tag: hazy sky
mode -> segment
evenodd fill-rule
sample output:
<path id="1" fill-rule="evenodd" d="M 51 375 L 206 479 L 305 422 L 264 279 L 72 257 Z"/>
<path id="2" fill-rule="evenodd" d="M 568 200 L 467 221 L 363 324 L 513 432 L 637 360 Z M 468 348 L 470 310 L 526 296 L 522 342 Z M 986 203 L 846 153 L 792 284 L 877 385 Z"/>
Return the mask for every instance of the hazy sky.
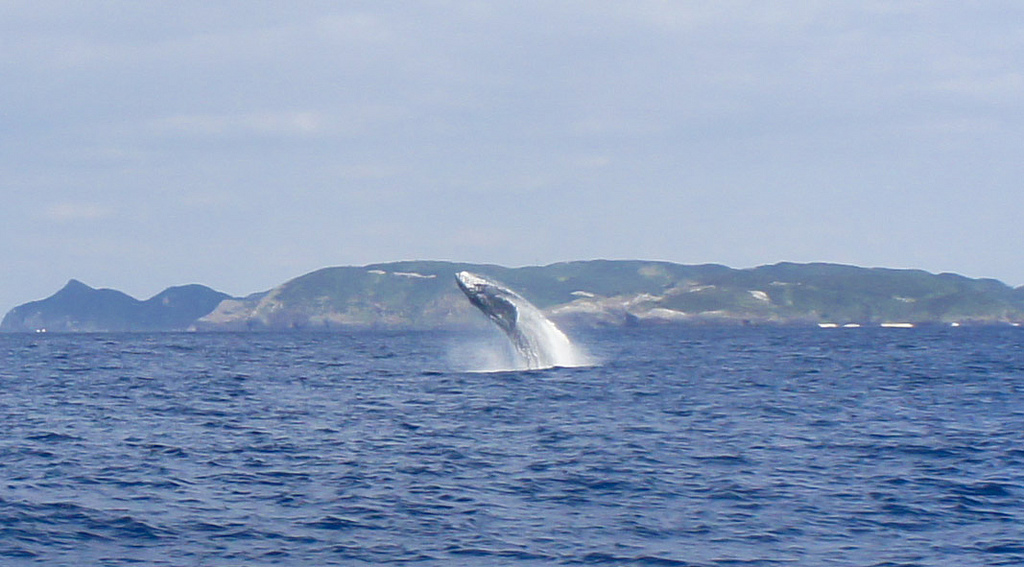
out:
<path id="1" fill-rule="evenodd" d="M 1024 285 L 1024 4 L 1016 1 L 556 1 L 180 1 L 175 2 L 0 0 L 0 267 L 0 311 L 52 294 L 73 276 L 95 287 L 114 287 L 144 300 L 168 286 L 197 282 L 237 295 L 263 290 L 317 268 L 407 259 L 440 259 L 522 265 L 595 258 L 641 258 L 747 267 L 781 261 L 822 261 L 955 272 Z"/>

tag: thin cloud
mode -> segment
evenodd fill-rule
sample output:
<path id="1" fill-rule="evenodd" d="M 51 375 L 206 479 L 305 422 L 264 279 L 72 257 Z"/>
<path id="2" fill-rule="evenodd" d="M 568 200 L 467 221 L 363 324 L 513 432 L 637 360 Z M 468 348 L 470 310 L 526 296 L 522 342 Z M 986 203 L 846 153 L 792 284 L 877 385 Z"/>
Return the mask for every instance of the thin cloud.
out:
<path id="1" fill-rule="evenodd" d="M 324 112 L 313 110 L 289 110 L 234 113 L 178 114 L 154 119 L 148 122 L 148 130 L 161 135 L 189 137 L 231 137 L 246 136 L 269 137 L 315 137 L 363 135 L 375 129 L 396 123 L 408 112 L 400 108 L 387 105 L 370 104 L 366 105 L 354 105 L 332 112 Z"/>
<path id="2" fill-rule="evenodd" d="M 108 219 L 114 215 L 113 209 L 96 203 L 66 201 L 52 204 L 45 208 L 42 216 L 47 220 L 59 223 L 66 223 L 80 221 L 94 221 Z"/>
<path id="3" fill-rule="evenodd" d="M 323 117 L 315 112 L 294 111 L 267 112 L 226 115 L 206 114 L 178 115 L 156 120 L 152 124 L 157 131 L 176 134 L 205 136 L 216 135 L 255 134 L 266 135 L 312 135 L 322 130 L 324 123 Z"/>

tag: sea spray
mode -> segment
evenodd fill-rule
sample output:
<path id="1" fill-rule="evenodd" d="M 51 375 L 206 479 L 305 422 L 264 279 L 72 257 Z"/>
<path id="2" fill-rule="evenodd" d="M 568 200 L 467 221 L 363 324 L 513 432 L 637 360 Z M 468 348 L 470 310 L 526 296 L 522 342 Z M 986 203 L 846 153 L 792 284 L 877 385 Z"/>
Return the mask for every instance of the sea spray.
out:
<path id="1" fill-rule="evenodd" d="M 505 333 L 511 342 L 517 355 L 516 369 L 540 369 L 544 368 L 586 366 L 592 364 L 590 357 L 577 346 L 550 320 L 534 305 L 517 293 L 501 284 L 466 271 L 456 274 L 456 281 L 469 300 Z"/>

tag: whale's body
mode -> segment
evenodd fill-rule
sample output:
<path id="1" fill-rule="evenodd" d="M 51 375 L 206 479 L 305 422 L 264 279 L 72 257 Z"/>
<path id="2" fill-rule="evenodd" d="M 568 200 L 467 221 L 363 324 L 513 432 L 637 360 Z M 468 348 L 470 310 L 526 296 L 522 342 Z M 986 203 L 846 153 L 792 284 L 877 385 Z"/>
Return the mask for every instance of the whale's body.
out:
<path id="1" fill-rule="evenodd" d="M 479 275 L 464 271 L 456 274 L 457 284 L 473 305 L 479 309 L 507 335 L 526 368 L 533 369 L 557 366 L 578 366 L 586 364 L 584 359 L 566 336 L 535 306 L 517 293 L 502 285 Z"/>

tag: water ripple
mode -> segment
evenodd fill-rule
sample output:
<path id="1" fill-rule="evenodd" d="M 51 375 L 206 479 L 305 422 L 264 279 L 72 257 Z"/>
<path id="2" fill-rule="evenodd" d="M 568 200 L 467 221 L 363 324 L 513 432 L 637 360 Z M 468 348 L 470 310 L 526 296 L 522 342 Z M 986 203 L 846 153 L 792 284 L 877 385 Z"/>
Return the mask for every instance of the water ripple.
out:
<path id="1" fill-rule="evenodd" d="M 643 329 L 593 333 L 585 339 L 604 366 L 535 372 L 465 373 L 445 367 L 451 336 L 419 333 L 303 334 L 0 336 L 0 418 L 6 429 L 0 446 L 0 565 L 351 565 L 387 563 L 419 565 L 852 565 L 1014 565 L 1024 563 L 1024 405 L 1024 351 L 1021 333 L 935 330 L 893 335 L 866 329 L 846 334 L 783 329 Z"/>

